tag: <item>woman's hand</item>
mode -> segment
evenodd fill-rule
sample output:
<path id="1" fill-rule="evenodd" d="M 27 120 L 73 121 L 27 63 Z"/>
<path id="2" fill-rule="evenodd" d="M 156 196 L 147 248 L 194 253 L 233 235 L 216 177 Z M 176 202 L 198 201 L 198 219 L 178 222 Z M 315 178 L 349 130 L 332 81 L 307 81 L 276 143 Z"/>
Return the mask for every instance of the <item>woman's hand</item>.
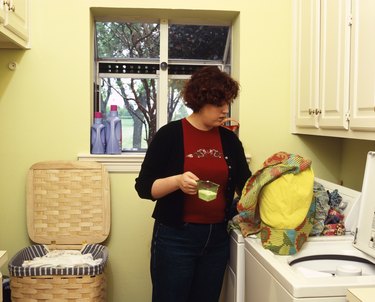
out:
<path id="1" fill-rule="evenodd" d="M 184 173 L 164 178 L 157 179 L 153 184 L 151 189 L 151 193 L 154 199 L 158 199 L 179 189 L 181 189 L 185 194 L 189 194 L 193 195 L 197 193 L 197 182 L 196 182 L 199 178 L 190 171 Z"/>
<path id="2" fill-rule="evenodd" d="M 187 171 L 179 176 L 177 179 L 178 185 L 181 190 L 186 194 L 190 194 L 191 195 L 197 194 L 197 180 L 199 180 L 199 179 L 196 175 L 189 171 Z"/>

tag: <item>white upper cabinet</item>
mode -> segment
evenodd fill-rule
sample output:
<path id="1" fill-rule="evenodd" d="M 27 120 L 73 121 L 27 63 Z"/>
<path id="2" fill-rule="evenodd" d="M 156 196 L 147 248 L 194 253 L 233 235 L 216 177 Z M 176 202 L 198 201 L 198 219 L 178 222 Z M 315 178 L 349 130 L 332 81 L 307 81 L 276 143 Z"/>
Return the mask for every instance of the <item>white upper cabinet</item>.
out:
<path id="1" fill-rule="evenodd" d="M 293 0 L 293 33 L 292 98 L 293 118 L 292 123 L 293 133 L 310 134 L 352 138 L 375 139 L 375 38 L 375 0 Z"/>
<path id="2" fill-rule="evenodd" d="M 353 22 L 352 31 L 353 37 L 352 44 L 351 67 L 351 100 L 352 104 L 350 122 L 350 127 L 355 130 L 375 131 L 375 0 L 354 0 L 352 8 Z"/>
<path id="3" fill-rule="evenodd" d="M 1 0 L 0 17 L 0 48 L 29 48 L 29 0 Z"/>

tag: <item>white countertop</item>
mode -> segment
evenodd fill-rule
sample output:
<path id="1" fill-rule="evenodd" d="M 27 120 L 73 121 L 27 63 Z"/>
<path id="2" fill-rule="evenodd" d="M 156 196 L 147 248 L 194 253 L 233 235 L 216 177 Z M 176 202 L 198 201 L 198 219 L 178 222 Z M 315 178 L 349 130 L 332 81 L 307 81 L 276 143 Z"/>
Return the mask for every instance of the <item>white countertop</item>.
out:
<path id="1" fill-rule="evenodd" d="M 375 287 L 366 287 L 368 288 L 363 287 L 365 288 L 349 288 L 347 294 L 347 301 L 350 302 L 370 302 L 374 301 L 375 291 Z"/>

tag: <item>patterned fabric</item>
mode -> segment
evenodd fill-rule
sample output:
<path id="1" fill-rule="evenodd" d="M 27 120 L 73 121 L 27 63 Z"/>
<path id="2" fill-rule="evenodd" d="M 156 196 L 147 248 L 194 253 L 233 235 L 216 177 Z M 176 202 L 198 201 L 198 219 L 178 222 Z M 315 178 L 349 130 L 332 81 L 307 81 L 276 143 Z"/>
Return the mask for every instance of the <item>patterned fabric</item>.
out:
<path id="1" fill-rule="evenodd" d="M 8 267 L 10 275 L 16 277 L 40 276 L 53 275 L 67 275 L 76 276 L 89 275 L 91 276 L 103 273 L 108 257 L 108 250 L 105 246 L 98 244 L 88 244 L 81 250 L 82 254 L 91 253 L 94 259 L 102 258 L 103 260 L 99 265 L 91 266 L 63 268 L 41 267 L 22 267 L 22 263 L 26 260 L 31 260 L 37 257 L 42 257 L 48 253 L 48 251 L 44 245 L 32 245 L 21 250 L 10 260 Z"/>
<path id="2" fill-rule="evenodd" d="M 342 198 L 338 192 L 338 190 L 336 189 L 331 192 L 328 191 L 329 199 L 329 205 L 333 208 L 338 208 L 342 201 Z"/>
<path id="3" fill-rule="evenodd" d="M 336 223 L 334 224 L 328 224 L 324 225 L 324 230 L 322 231 L 322 235 L 325 236 L 341 236 L 345 235 L 345 227 L 343 223 Z"/>
<path id="4" fill-rule="evenodd" d="M 344 202 L 342 198 L 337 189 L 336 189 L 331 192 L 327 191 L 329 198 L 328 204 L 329 208 L 328 213 L 324 221 L 324 228 L 321 235 L 326 236 L 340 236 L 345 235 L 345 228 L 344 221 L 345 215 L 344 217 L 343 210 L 347 207 L 347 202 Z"/>
<path id="5" fill-rule="evenodd" d="M 272 251 L 273 253 L 281 255 L 291 255 L 297 253 L 301 249 L 303 245 L 306 241 L 311 231 L 314 220 L 314 216 L 316 207 L 316 203 L 313 201 L 305 218 L 299 226 L 295 229 L 276 229 L 268 226 L 261 221 L 261 227 L 259 235 L 262 243 L 264 247 Z"/>
<path id="6" fill-rule="evenodd" d="M 326 190 L 323 185 L 315 181 L 314 184 L 314 196 L 316 204 L 316 209 L 313 227 L 310 236 L 316 236 L 321 235 L 324 229 L 324 223 L 328 214 L 329 208 L 330 210 L 329 200 L 329 196 Z"/>
<path id="7" fill-rule="evenodd" d="M 270 249 L 275 253 L 285 255 L 296 253 L 302 246 L 306 240 L 312 228 L 315 210 L 315 203 L 313 197 L 307 216 L 296 229 L 275 229 L 268 226 L 263 223 L 260 218 L 258 198 L 263 187 L 270 183 L 274 180 L 283 175 L 289 173 L 297 174 L 311 167 L 311 161 L 298 155 L 284 152 L 278 152 L 270 157 L 263 163 L 263 167 L 250 177 L 243 188 L 241 198 L 238 203 L 237 208 L 239 214 L 234 217 L 230 226 L 240 229 L 244 237 L 258 233 L 262 241 L 263 246 Z"/>

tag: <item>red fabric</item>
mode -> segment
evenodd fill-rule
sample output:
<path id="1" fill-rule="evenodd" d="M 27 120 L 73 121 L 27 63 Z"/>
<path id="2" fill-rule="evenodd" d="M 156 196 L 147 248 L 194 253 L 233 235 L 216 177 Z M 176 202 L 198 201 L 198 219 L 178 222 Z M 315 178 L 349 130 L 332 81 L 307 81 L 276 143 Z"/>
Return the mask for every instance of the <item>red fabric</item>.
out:
<path id="1" fill-rule="evenodd" d="M 185 156 L 184 167 L 184 171 L 190 171 L 196 175 L 200 180 L 209 180 L 220 185 L 216 199 L 209 202 L 204 201 L 198 198 L 198 195 L 191 195 L 185 194 L 184 209 L 184 221 L 195 223 L 218 223 L 223 222 L 225 215 L 225 195 L 228 173 L 228 168 L 223 154 L 220 135 L 217 127 L 209 131 L 203 131 L 195 128 L 184 118 L 183 123 L 184 147 Z"/>

